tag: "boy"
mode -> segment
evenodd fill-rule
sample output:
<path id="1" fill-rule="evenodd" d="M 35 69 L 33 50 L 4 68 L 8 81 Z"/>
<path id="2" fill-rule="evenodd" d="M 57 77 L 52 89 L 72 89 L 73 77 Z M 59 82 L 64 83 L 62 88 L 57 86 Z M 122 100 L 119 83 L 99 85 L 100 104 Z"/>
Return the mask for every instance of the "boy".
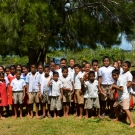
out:
<path id="1" fill-rule="evenodd" d="M 124 78 L 120 77 L 119 78 L 120 71 L 118 69 L 114 69 L 112 72 L 112 74 L 113 78 L 116 82 L 117 83 L 112 85 L 112 89 L 116 89 L 118 93 L 118 97 L 116 101 L 113 106 L 115 111 L 116 119 L 113 121 L 117 121 L 119 120 L 118 117 L 118 112 L 117 108 L 118 106 L 122 107 L 122 108 L 125 112 L 126 113 L 128 118 L 130 122 L 130 127 L 134 127 L 135 125 L 132 118 L 131 114 L 129 110 L 129 93 L 127 89 L 126 82 L 126 80 Z"/>
<path id="2" fill-rule="evenodd" d="M 13 94 L 14 108 L 14 114 L 15 114 L 14 118 L 18 118 L 17 117 L 18 104 L 19 104 L 20 110 L 20 118 L 22 118 L 22 116 L 23 106 L 22 106 L 25 95 L 25 88 L 26 84 L 24 80 L 20 78 L 21 74 L 21 72 L 22 71 L 18 70 L 16 72 L 16 78 L 12 80 L 11 84 L 10 84 L 12 88 Z"/>
<path id="3" fill-rule="evenodd" d="M 59 78 L 59 76 L 58 72 L 53 72 L 53 79 L 49 81 L 48 86 L 51 86 L 52 87 L 51 94 L 51 103 L 50 110 L 54 112 L 54 118 L 55 118 L 57 117 L 55 116 L 60 117 L 60 111 L 62 108 L 62 100 L 63 96 L 62 83 L 58 78 Z"/>
<path id="4" fill-rule="evenodd" d="M 45 118 L 46 114 L 46 105 L 47 103 L 47 107 L 48 111 L 47 114 L 48 118 L 51 118 L 50 111 L 50 100 L 51 96 L 50 98 L 51 93 L 51 89 L 48 85 L 49 82 L 52 76 L 49 75 L 50 71 L 49 67 L 45 67 L 44 70 L 44 76 L 42 76 L 41 80 L 40 78 L 41 92 L 41 98 L 40 96 L 41 100 L 42 106 L 43 115 L 39 118 L 41 119 Z"/>
<path id="5" fill-rule="evenodd" d="M 75 72 L 74 77 L 74 85 L 76 100 L 77 100 L 76 103 L 77 101 L 76 106 L 76 111 L 75 116 L 79 115 L 77 113 L 78 108 L 80 112 L 79 118 L 80 120 L 83 116 L 83 109 L 84 101 L 84 97 L 82 89 L 82 77 L 83 79 L 82 75 L 81 71 L 80 73 L 81 67 L 79 64 L 75 64 L 74 67 Z"/>
<path id="6" fill-rule="evenodd" d="M 38 114 L 39 106 L 39 97 L 41 96 L 40 89 L 40 75 L 37 71 L 36 73 L 36 66 L 37 65 L 33 64 L 31 66 L 31 72 L 27 74 L 26 79 L 27 93 L 29 100 L 28 102 L 29 106 L 29 110 L 30 118 L 33 118 L 33 104 L 36 103 L 36 117 L 39 118 Z"/>
<path id="7" fill-rule="evenodd" d="M 111 85 L 115 82 L 114 81 L 112 77 L 112 71 L 114 68 L 115 67 L 111 67 L 110 64 L 110 58 L 108 56 L 104 56 L 106 57 L 103 57 L 103 62 L 104 66 L 100 68 L 99 67 L 98 76 L 98 88 L 100 93 L 100 97 L 102 106 L 101 105 L 102 109 L 102 116 L 105 117 L 106 102 L 108 98 L 109 101 L 111 114 L 112 116 L 113 114 L 113 105 L 114 101 L 113 94 L 110 90 L 111 89 Z"/>
<path id="8" fill-rule="evenodd" d="M 49 65 L 50 69 L 50 71 L 49 75 L 52 76 L 53 76 L 53 72 L 55 71 L 56 66 L 55 62 L 51 61 Z"/>
<path id="9" fill-rule="evenodd" d="M 69 66 L 68 70 L 71 75 L 73 79 L 74 76 L 74 69 L 75 61 L 72 57 L 69 62 L 70 68 Z"/>
<path id="10" fill-rule="evenodd" d="M 95 71 L 95 80 L 98 80 L 98 60 L 94 59 L 93 61 L 92 59 L 92 70 Z"/>
<path id="11" fill-rule="evenodd" d="M 70 107 L 71 98 L 74 92 L 73 78 L 68 74 L 68 68 L 67 67 L 63 67 L 62 70 L 62 77 L 60 77 L 61 83 L 62 81 L 63 89 L 63 105 L 64 117 L 68 117 L 68 115 Z"/>
<path id="12" fill-rule="evenodd" d="M 84 82 L 84 85 L 86 89 L 84 96 L 85 100 L 84 107 L 85 110 L 86 108 L 86 120 L 88 117 L 89 110 L 90 112 L 92 117 L 92 109 L 93 107 L 97 108 L 97 113 L 99 118 L 100 116 L 100 107 L 98 95 L 98 82 L 99 81 L 95 80 L 95 73 L 94 71 L 90 71 L 88 75 L 88 81 Z"/>

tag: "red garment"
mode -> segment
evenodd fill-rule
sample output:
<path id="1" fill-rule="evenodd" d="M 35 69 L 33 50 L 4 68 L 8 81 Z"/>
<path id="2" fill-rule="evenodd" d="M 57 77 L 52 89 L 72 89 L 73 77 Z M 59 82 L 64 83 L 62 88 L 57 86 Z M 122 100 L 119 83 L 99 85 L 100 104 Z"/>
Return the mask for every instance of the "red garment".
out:
<path id="1" fill-rule="evenodd" d="M 134 108 L 134 97 L 135 96 L 131 95 L 130 102 L 130 108 Z"/>
<path id="2" fill-rule="evenodd" d="M 8 91 L 8 104 L 11 105 L 13 104 L 12 91 L 12 87 L 10 85 L 12 80 L 16 78 L 15 74 L 14 76 L 11 74 L 9 74 L 8 77 L 9 82 Z"/>
<path id="3" fill-rule="evenodd" d="M 0 106 L 7 106 L 8 104 L 8 100 L 6 86 L 6 82 L 0 82 L 0 95 L 1 101 L 0 102 Z"/>

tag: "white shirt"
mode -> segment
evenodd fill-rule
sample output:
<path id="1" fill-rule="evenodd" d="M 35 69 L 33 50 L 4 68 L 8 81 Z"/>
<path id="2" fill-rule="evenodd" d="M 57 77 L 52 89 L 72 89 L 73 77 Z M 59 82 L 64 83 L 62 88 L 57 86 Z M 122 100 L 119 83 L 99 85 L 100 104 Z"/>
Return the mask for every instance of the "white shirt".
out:
<path id="1" fill-rule="evenodd" d="M 73 70 L 70 66 L 68 69 L 68 75 L 69 73 L 74 80 L 74 72 L 75 74 L 74 68 Z"/>
<path id="2" fill-rule="evenodd" d="M 118 101 L 121 100 L 129 98 L 129 92 L 128 92 L 126 84 L 126 80 L 124 78 L 120 77 L 119 77 L 116 83 L 117 86 L 121 87 L 122 86 L 123 87 L 123 91 L 117 90 L 118 94 Z"/>
<path id="3" fill-rule="evenodd" d="M 19 79 L 19 80 L 15 78 L 15 79 L 12 80 L 10 85 L 12 86 L 12 91 L 23 91 L 23 88 L 26 84 L 24 80 L 23 79 Z"/>
<path id="4" fill-rule="evenodd" d="M 59 79 L 62 75 L 62 69 L 60 67 L 60 69 L 55 72 L 58 72 L 59 74 Z"/>
<path id="5" fill-rule="evenodd" d="M 48 83 L 50 80 L 51 76 L 48 77 L 42 76 L 40 80 L 41 88 L 41 93 L 42 95 L 44 91 L 49 93 L 50 96 L 51 94 L 51 89 L 49 85 L 48 87 Z"/>
<path id="6" fill-rule="evenodd" d="M 101 84 L 106 85 L 110 85 L 114 83 L 114 81 L 112 77 L 112 72 L 115 68 L 110 66 L 106 67 L 104 66 L 100 68 L 99 69 L 98 74 L 99 78 L 101 76 L 102 77 L 102 81 Z"/>
<path id="7" fill-rule="evenodd" d="M 6 88 L 8 86 L 9 82 L 8 77 L 6 76 L 4 77 L 6 84 Z"/>
<path id="8" fill-rule="evenodd" d="M 122 67 L 120 67 L 120 75 L 124 72 Z"/>
<path id="9" fill-rule="evenodd" d="M 62 87 L 62 82 L 60 80 L 56 81 L 52 80 L 50 83 L 50 84 L 52 87 L 51 96 L 60 96 L 61 95 L 61 91 L 60 90 L 63 86 Z"/>
<path id="10" fill-rule="evenodd" d="M 95 79 L 93 83 L 90 81 L 86 81 L 84 84 L 84 85 L 86 89 L 84 96 L 84 98 L 97 98 L 98 96 L 98 81 L 96 80 Z"/>
<path id="11" fill-rule="evenodd" d="M 81 80 L 79 80 L 83 77 L 81 72 L 80 71 L 77 75 L 75 72 L 74 77 L 74 89 L 81 89 Z"/>
<path id="12" fill-rule="evenodd" d="M 29 85 L 28 90 L 28 92 L 39 92 L 40 76 L 38 72 L 34 73 L 36 74 L 34 75 L 33 76 L 31 72 L 27 74 L 26 79 L 26 83 L 30 84 Z"/>
<path id="13" fill-rule="evenodd" d="M 128 71 L 126 72 L 124 74 L 124 72 L 119 76 L 122 77 L 126 82 L 126 86 L 129 81 L 131 81 L 132 83 L 133 78 L 132 74 Z M 132 87 L 127 88 L 128 90 L 128 92 L 132 91 Z"/>
<path id="14" fill-rule="evenodd" d="M 38 72 L 40 76 L 40 78 L 46 74 L 44 72 L 40 73 Z"/>
<path id="15" fill-rule="evenodd" d="M 72 76 L 68 75 L 66 78 L 62 76 L 61 78 L 60 76 L 60 81 L 62 82 L 62 86 L 66 88 L 67 88 L 71 89 L 69 90 L 72 91 L 72 84 L 73 80 Z"/>

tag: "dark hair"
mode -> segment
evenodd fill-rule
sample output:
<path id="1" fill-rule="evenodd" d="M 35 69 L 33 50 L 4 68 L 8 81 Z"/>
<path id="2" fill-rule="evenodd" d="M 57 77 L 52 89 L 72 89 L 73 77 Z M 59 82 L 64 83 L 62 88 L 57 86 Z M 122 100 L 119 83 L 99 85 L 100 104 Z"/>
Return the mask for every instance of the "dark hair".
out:
<path id="1" fill-rule="evenodd" d="M 46 68 L 50 70 L 49 66 L 45 66 L 44 69 L 46 69 Z"/>
<path id="2" fill-rule="evenodd" d="M 27 65 L 22 65 L 22 69 L 24 66 L 24 68 L 29 69 L 29 66 Z"/>
<path id="3" fill-rule="evenodd" d="M 104 62 L 105 59 L 108 59 L 110 62 L 110 60 L 109 56 L 104 56 L 102 60 Z"/>
<path id="4" fill-rule="evenodd" d="M 59 77 L 59 73 L 55 71 L 53 73 L 53 77 L 54 75 L 58 75 Z"/>
<path id="5" fill-rule="evenodd" d="M 11 65 L 10 68 L 11 70 L 12 67 L 16 69 L 16 66 L 15 65 Z"/>
<path id="6" fill-rule="evenodd" d="M 81 66 L 79 64 L 75 64 L 74 67 L 74 68 L 77 67 L 80 69 L 81 69 Z"/>
<path id="7" fill-rule="evenodd" d="M 0 66 L 3 70 L 4 73 L 5 70 L 3 66 Z"/>
<path id="8" fill-rule="evenodd" d="M 114 73 L 118 75 L 120 74 L 120 71 L 118 69 L 114 69 L 112 72 L 112 75 Z"/>
<path id="9" fill-rule="evenodd" d="M 74 58 L 70 58 L 69 62 L 70 60 L 74 60 L 75 63 L 75 59 Z"/>
<path id="10" fill-rule="evenodd" d="M 41 66 L 44 68 L 43 64 L 39 64 L 38 67 Z"/>
<path id="11" fill-rule="evenodd" d="M 85 62 L 83 63 L 87 63 L 87 61 L 85 60 L 83 60 L 82 63 Z"/>
<path id="12" fill-rule="evenodd" d="M 69 71 L 68 70 L 68 66 L 67 68 L 66 66 L 62 68 L 62 72 L 65 70 Z"/>
<path id="13" fill-rule="evenodd" d="M 19 64 L 17 64 L 16 67 L 21 66 L 19 67 L 23 67 Z"/>
<path id="14" fill-rule="evenodd" d="M 32 64 L 31 63 L 30 68 L 33 66 L 35 66 L 37 69 L 37 65 L 36 64 Z"/>
<path id="15" fill-rule="evenodd" d="M 56 64 L 54 61 L 51 61 L 49 64 L 49 65 L 53 63 Z"/>
<path id="16" fill-rule="evenodd" d="M 87 63 L 83 66 L 86 66 L 86 64 L 91 65 L 90 63 Z"/>
<path id="17" fill-rule="evenodd" d="M 4 78 L 4 73 L 2 72 L 0 72 L 0 77 L 2 77 L 3 76 Z"/>
<path id="18" fill-rule="evenodd" d="M 95 72 L 94 71 L 90 71 L 88 75 L 88 78 L 91 74 L 92 75 L 95 77 Z"/>
<path id="19" fill-rule="evenodd" d="M 67 59 L 65 58 L 61 58 L 60 63 L 62 61 L 66 61 L 67 63 Z"/>
<path id="20" fill-rule="evenodd" d="M 132 76 L 135 76 L 135 70 L 133 71 L 131 71 Z"/>
<path id="21" fill-rule="evenodd" d="M 131 66 L 131 63 L 128 61 L 123 62 L 126 64 L 127 64 L 128 68 L 132 67 Z"/>
<path id="22" fill-rule="evenodd" d="M 16 70 L 16 73 L 20 72 L 21 74 L 21 70 Z"/>
<path id="23" fill-rule="evenodd" d="M 6 69 L 10 69 L 10 67 L 6 66 L 8 67 L 5 67 L 5 72 L 6 70 Z"/>
<path id="24" fill-rule="evenodd" d="M 94 62 L 98 63 L 98 60 L 94 59 L 92 61 L 92 66 Z"/>

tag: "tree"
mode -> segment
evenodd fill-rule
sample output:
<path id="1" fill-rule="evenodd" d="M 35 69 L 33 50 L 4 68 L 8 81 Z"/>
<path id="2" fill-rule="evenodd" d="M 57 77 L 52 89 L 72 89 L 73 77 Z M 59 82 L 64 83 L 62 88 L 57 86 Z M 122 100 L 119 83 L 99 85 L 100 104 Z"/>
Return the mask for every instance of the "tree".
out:
<path id="1" fill-rule="evenodd" d="M 134 14 L 133 10 L 135 6 L 135 2 L 132 0 L 128 1 L 124 0 L 123 1 L 115 0 L 103 0 L 99 1 L 95 0 L 65 0 L 67 1 L 61 0 L 58 1 L 54 0 L 20 0 L 16 1 L 12 0 L 2 0 L 0 6 L 0 41 L 0 45 L 1 49 L 0 51 L 1 55 L 5 56 L 7 54 L 16 54 L 21 56 L 28 55 L 29 63 L 36 63 L 43 62 L 46 54 L 50 50 L 54 50 L 58 48 L 63 49 L 70 49 L 75 52 L 77 50 L 87 46 L 91 48 L 96 48 L 97 44 L 101 44 L 105 47 L 110 47 L 115 44 L 119 44 L 121 39 L 118 38 L 118 34 L 124 32 L 131 35 L 134 34 L 132 30 L 134 26 Z"/>

